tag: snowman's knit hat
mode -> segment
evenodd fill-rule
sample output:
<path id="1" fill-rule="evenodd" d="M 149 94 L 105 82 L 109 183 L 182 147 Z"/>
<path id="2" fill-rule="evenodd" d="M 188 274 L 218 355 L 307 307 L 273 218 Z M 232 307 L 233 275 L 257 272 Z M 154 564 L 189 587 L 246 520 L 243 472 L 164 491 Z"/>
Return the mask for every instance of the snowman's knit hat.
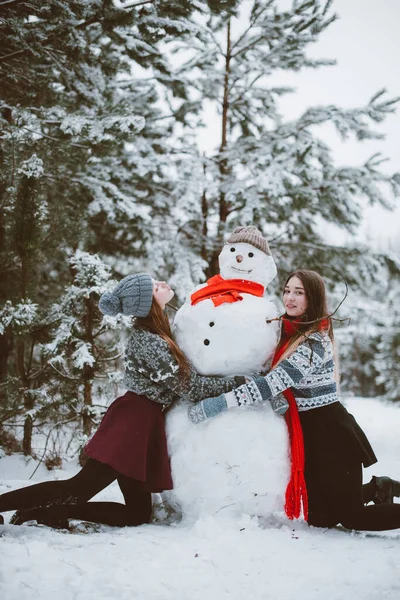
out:
<path id="1" fill-rule="evenodd" d="M 259 249 L 268 255 L 271 255 L 271 253 L 267 240 L 263 237 L 261 232 L 254 226 L 241 226 L 236 228 L 227 240 L 226 243 L 247 243 Z"/>

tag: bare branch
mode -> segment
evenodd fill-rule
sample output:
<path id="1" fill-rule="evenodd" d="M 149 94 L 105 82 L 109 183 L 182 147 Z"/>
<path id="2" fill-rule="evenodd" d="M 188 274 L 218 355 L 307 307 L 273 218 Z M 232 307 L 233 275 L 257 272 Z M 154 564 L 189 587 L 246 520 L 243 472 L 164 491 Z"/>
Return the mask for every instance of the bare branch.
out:
<path id="1" fill-rule="evenodd" d="M 22 126 L 23 129 L 47 139 L 54 141 L 60 144 L 64 143 L 63 142 L 57 138 L 50 136 L 39 131 L 32 130 L 26 127 L 27 126 Z M 71 146 L 77 147 L 85 149 L 89 149 L 89 147 L 87 146 L 83 146 L 83 145 L 71 142 Z"/>
<path id="2" fill-rule="evenodd" d="M 0 3 L 0 9 L 3 6 L 15 4 L 20 2 L 23 0 L 6 0 Z"/>
<path id="3" fill-rule="evenodd" d="M 240 42 L 244 39 L 247 34 L 256 23 L 258 19 L 262 14 L 264 12 L 269 8 L 269 5 L 266 6 L 261 8 L 261 9 L 258 14 L 257 13 L 250 22 L 250 24 L 248 27 L 233 45 L 232 44 L 231 50 L 233 50 L 236 46 L 240 44 Z"/>
<path id="4" fill-rule="evenodd" d="M 0 63 L 4 62 L 9 59 L 23 54 L 28 51 L 26 50 L 28 49 L 24 49 L 0 57 Z"/>
<path id="5" fill-rule="evenodd" d="M 57 423 L 50 429 L 48 435 L 47 435 L 44 449 L 43 453 L 36 467 L 30 476 L 29 479 L 33 479 L 32 478 L 38 469 L 43 460 L 44 457 L 46 452 L 49 439 L 51 434 L 53 430 L 54 429 L 61 426 L 62 425 L 77 419 L 77 415 L 67 420 Z"/>
<path id="6" fill-rule="evenodd" d="M 59 374 L 62 378 L 74 381 L 80 381 L 80 379 L 79 378 L 75 378 L 67 374 L 65 374 L 60 371 L 50 362 L 49 364 L 51 368 Z"/>
<path id="7" fill-rule="evenodd" d="M 153 3 L 153 0 L 146 0 L 142 1 L 125 5 L 120 8 L 124 9 L 131 8 L 135 8 L 135 7 L 151 3 Z"/>

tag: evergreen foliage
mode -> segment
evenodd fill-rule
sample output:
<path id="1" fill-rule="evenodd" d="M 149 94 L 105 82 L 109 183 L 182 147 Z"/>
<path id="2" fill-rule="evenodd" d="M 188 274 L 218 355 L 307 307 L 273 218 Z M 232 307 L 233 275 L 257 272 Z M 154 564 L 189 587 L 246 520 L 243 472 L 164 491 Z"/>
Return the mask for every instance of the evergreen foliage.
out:
<path id="1" fill-rule="evenodd" d="M 342 138 L 380 139 L 373 126 L 395 110 L 397 100 L 380 90 L 362 107 L 349 109 L 332 106 L 309 107 L 297 120 L 284 121 L 279 110 L 280 97 L 294 90 L 271 85 L 270 78 L 276 71 L 329 67 L 331 60 L 309 58 L 307 50 L 336 18 L 330 1 L 294 0 L 290 8 L 282 9 L 279 0 L 177 0 L 125 1 L 0 1 L 0 208 L 0 428 L 22 418 L 24 453 L 32 454 L 32 433 L 38 424 L 71 421 L 85 439 L 98 412 L 91 405 L 108 401 L 110 390 L 118 384 L 114 363 L 120 351 L 107 331 L 112 326 L 124 333 L 127 322 L 101 319 L 95 305 L 111 274 L 117 278 L 136 270 L 148 270 L 172 283 L 180 303 L 193 286 L 218 271 L 217 259 L 224 238 L 236 225 L 256 224 L 269 239 L 282 280 L 294 267 L 316 268 L 330 282 L 332 294 L 336 294 L 339 269 L 351 287 L 351 297 L 341 311 L 352 316 L 352 326 L 339 332 L 344 388 L 365 395 L 376 394 L 399 400 L 398 367 L 399 341 L 396 298 L 400 269 L 397 257 L 373 254 L 367 248 L 329 246 L 323 232 L 326 222 L 351 232 L 358 227 L 365 202 L 387 205 L 400 191 L 400 175 L 383 173 L 379 153 L 362 165 L 338 167 L 327 144 L 318 135 L 320 124 L 332 123 Z M 196 135 L 202 126 L 219 128 L 219 140 L 214 150 L 200 151 Z"/>

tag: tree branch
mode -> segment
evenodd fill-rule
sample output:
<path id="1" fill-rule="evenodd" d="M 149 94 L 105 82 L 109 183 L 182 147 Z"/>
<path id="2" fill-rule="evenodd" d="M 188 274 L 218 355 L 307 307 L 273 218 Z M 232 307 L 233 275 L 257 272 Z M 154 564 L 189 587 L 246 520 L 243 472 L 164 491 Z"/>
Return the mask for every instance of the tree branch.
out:
<path id="1" fill-rule="evenodd" d="M 0 59 L 0 63 L 4 62 L 9 59 L 23 54 L 27 52 L 27 49 L 23 49 L 25 50 L 20 50 L 7 55 L 1 56 Z"/>
<path id="2" fill-rule="evenodd" d="M 62 378 L 67 379 L 73 381 L 80 381 L 80 378 L 75 378 L 69 375 L 65 374 L 60 371 L 50 362 L 49 363 L 50 367 L 58 373 Z"/>
<path id="3" fill-rule="evenodd" d="M 270 2 L 267 6 L 261 8 L 261 9 L 257 15 L 250 21 L 250 25 L 248 27 L 238 39 L 231 47 L 231 51 L 244 39 L 247 34 L 255 24 L 260 16 L 269 8 L 269 7 Z"/>
<path id="4" fill-rule="evenodd" d="M 67 420 L 57 423 L 50 429 L 48 435 L 47 435 L 44 449 L 43 453 L 36 467 L 29 478 L 29 479 L 33 479 L 32 478 L 36 472 L 42 462 L 46 452 L 49 439 L 52 431 L 56 428 L 71 421 L 76 420 L 77 416 L 75 416 Z"/>
<path id="5" fill-rule="evenodd" d="M 32 130 L 26 127 L 27 126 L 22 126 L 21 128 L 47 139 L 54 141 L 60 144 L 64 143 L 60 140 L 56 138 L 43 133 L 39 131 Z M 89 147 L 78 144 L 71 142 L 71 146 L 77 147 L 85 149 L 89 149 Z"/>
<path id="6" fill-rule="evenodd" d="M 0 9 L 3 6 L 10 5 L 21 2 L 23 0 L 7 0 L 0 3 Z"/>

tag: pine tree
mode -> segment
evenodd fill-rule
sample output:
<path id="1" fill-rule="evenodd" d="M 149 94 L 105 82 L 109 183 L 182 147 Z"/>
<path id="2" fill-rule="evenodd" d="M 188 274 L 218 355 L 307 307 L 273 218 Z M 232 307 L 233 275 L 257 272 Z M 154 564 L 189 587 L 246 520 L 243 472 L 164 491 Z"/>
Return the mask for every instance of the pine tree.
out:
<path id="1" fill-rule="evenodd" d="M 305 68 L 318 68 L 330 65 L 333 61 L 309 59 L 307 49 L 336 18 L 331 12 L 331 2 L 294 0 L 290 9 L 283 10 L 276 0 L 255 0 L 248 11 L 245 2 L 240 3 L 238 19 L 232 13 L 210 14 L 203 20 L 195 41 L 178 41 L 175 50 L 184 56 L 176 72 L 191 91 L 190 99 L 194 108 L 199 114 L 202 105 L 214 106 L 218 113 L 220 137 L 219 147 L 204 157 L 193 151 L 187 161 L 198 162 L 197 201 L 182 209 L 176 217 L 174 234 L 182 230 L 181 241 L 191 247 L 193 239 L 201 257 L 208 263 L 207 277 L 218 270 L 217 260 L 224 235 L 236 225 L 253 223 L 260 226 L 271 242 L 281 271 L 288 271 L 294 265 L 312 266 L 334 263 L 348 275 L 350 282 L 355 281 L 348 267 L 348 250 L 329 247 L 321 234 L 321 222 L 328 222 L 353 232 L 361 220 L 363 201 L 386 204 L 386 196 L 381 187 L 386 185 L 396 196 L 399 192 L 400 174 L 389 176 L 380 171 L 380 157 L 376 154 L 362 166 L 336 167 L 329 147 L 315 134 L 316 126 L 330 121 L 342 137 L 354 136 L 360 141 L 382 137 L 371 128 L 395 110 L 396 99 L 388 99 L 381 90 L 363 107 L 350 110 L 332 106 L 310 108 L 296 120 L 284 122 L 279 112 L 279 98 L 292 90 L 273 87 L 268 84 L 268 77 L 278 69 L 295 71 Z M 353 258 L 362 262 L 365 252 L 353 251 Z"/>
<path id="2" fill-rule="evenodd" d="M 31 379 L 41 367 L 44 358 L 36 346 L 51 340 L 53 322 L 49 316 L 49 307 L 60 295 L 69 278 L 68 257 L 78 248 L 111 254 L 118 270 L 126 256 L 142 256 L 145 238 L 151 236 L 151 206 L 165 213 L 169 192 L 168 159 L 162 141 L 172 126 L 158 127 L 157 120 L 165 116 L 157 105 L 161 87 L 168 88 L 173 95 L 185 95 L 181 83 L 172 77 L 161 47 L 165 41 L 188 33 L 193 27 L 187 18 L 196 6 L 196 2 L 134 2 L 117 8 L 112 1 L 91 0 L 85 3 L 55 0 L 45 3 L 34 0 L 30 2 L 4 2 L 0 4 L 0 74 L 2 78 L 0 172 L 1 213 L 0 228 L 1 302 L 14 308 L 30 302 L 41 305 L 35 323 L 22 333 L 16 331 L 14 321 L 9 319 L 1 334 L 0 372 L 2 377 L 2 406 L 23 406 L 29 413 L 33 391 L 44 382 Z M 22 169 L 36 160 L 41 166 L 40 177 L 27 177 Z M 28 426 L 24 443 L 25 452 L 30 453 L 32 430 Z M 12 395 L 8 381 L 18 382 Z M 144 128 L 147 119 L 146 132 L 135 141 L 135 137 Z M 19 389 L 25 401 L 17 398 Z"/>
<path id="3" fill-rule="evenodd" d="M 53 338 L 43 349 L 46 361 L 53 373 L 50 387 L 59 389 L 50 391 L 46 382 L 47 393 L 43 394 L 44 402 L 38 403 L 37 418 L 43 418 L 55 405 L 63 407 L 63 411 L 77 420 L 82 419 L 83 437 L 89 436 L 97 413 L 93 408 L 93 396 L 95 392 L 98 401 L 104 399 L 104 391 L 99 383 L 104 380 L 114 383 L 118 379 L 114 369 L 115 362 L 121 355 L 121 349 L 114 338 L 108 339 L 107 332 L 111 323 L 120 328 L 122 321 L 104 318 L 97 307 L 99 296 L 113 284 L 110 278 L 110 268 L 101 261 L 98 256 L 77 250 L 70 260 L 72 282 L 66 288 L 64 294 L 51 310 L 56 327 Z"/>
<path id="4" fill-rule="evenodd" d="M 375 266 L 377 271 L 366 284 L 369 294 L 353 294 L 347 306 L 343 308 L 343 314 L 352 314 L 351 325 L 338 330 L 337 335 L 341 359 L 341 368 L 343 388 L 356 395 L 370 397 L 381 397 L 394 401 L 400 401 L 400 344 L 398 296 L 400 285 L 398 274 L 399 264 L 399 259 L 394 256 L 388 266 L 383 268 L 376 262 Z"/>

